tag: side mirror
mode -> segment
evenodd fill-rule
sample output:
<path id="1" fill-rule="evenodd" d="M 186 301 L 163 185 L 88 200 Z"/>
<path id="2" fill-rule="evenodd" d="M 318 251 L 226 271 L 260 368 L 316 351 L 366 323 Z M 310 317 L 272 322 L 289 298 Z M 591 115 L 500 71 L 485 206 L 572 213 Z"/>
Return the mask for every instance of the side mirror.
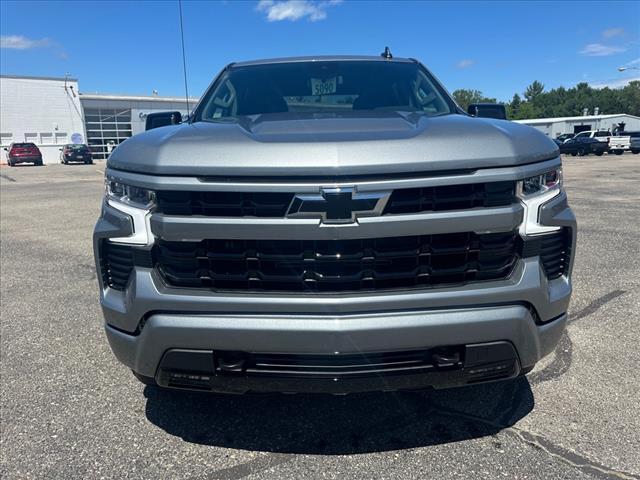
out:
<path id="1" fill-rule="evenodd" d="M 4 147 L 3 150 L 8 151 L 8 148 L 6 147 Z"/>
<path id="2" fill-rule="evenodd" d="M 507 119 L 505 106 L 503 104 L 483 103 L 477 103 L 475 104 L 470 104 L 467 111 L 471 116 L 484 118 Z"/>
<path id="3" fill-rule="evenodd" d="M 61 151 L 64 149 L 62 148 L 57 149 L 60 151 Z"/>
<path id="4" fill-rule="evenodd" d="M 165 126 L 178 124 L 182 122 L 182 114 L 178 111 L 171 111 L 167 112 L 161 112 L 151 113 L 146 116 L 145 130 L 150 130 L 156 128 Z"/>

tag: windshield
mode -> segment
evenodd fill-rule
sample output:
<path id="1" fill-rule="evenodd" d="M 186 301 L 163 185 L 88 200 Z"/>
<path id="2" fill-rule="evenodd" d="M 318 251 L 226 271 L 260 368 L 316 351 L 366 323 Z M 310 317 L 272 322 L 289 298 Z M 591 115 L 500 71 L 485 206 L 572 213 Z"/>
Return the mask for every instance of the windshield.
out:
<path id="1" fill-rule="evenodd" d="M 429 115 L 440 115 L 454 112 L 454 105 L 423 68 L 414 63 L 371 61 L 315 61 L 245 66 L 233 68 L 224 73 L 205 97 L 196 119 L 214 121 L 261 114 L 355 114 L 373 111 L 397 111 L 420 112 Z"/>
<path id="2" fill-rule="evenodd" d="M 88 149 L 88 146 L 83 144 L 70 144 L 66 145 L 66 148 L 73 150 L 83 150 Z"/>

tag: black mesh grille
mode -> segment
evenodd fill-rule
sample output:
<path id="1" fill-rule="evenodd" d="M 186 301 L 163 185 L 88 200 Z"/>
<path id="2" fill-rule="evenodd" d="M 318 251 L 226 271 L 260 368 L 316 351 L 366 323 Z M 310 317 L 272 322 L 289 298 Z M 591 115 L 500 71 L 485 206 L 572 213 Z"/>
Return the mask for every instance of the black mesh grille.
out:
<path id="1" fill-rule="evenodd" d="M 157 196 L 158 211 L 170 215 L 195 215 L 225 217 L 284 217 L 294 195 L 293 193 L 253 192 L 220 192 L 158 191 Z"/>
<path id="2" fill-rule="evenodd" d="M 436 286 L 504 278 L 508 276 L 517 260 L 517 232 L 481 235 L 466 232 L 449 234 L 335 241 L 293 240 L 205 240 L 198 242 L 171 242 L 159 240 L 155 247 L 156 264 L 168 285 L 182 287 L 208 288 L 219 290 L 298 291 L 336 292 Z"/>
<path id="3" fill-rule="evenodd" d="M 187 191 L 157 191 L 158 212 L 170 215 L 195 215 L 225 217 L 254 217 L 273 218 L 284 217 L 295 194 L 274 192 L 209 192 Z M 507 206 L 514 201 L 514 182 L 494 182 L 487 183 L 394 190 L 383 214 L 396 214 L 465 209 L 479 207 Z"/>
<path id="4" fill-rule="evenodd" d="M 134 257 L 132 248 L 130 246 L 114 244 L 107 241 L 103 241 L 101 251 L 101 268 L 104 284 L 116 290 L 124 290 L 134 265 Z"/>
<path id="5" fill-rule="evenodd" d="M 492 207 L 509 205 L 514 202 L 515 186 L 514 182 L 494 182 L 488 183 L 461 185 L 455 185 L 395 190 L 392 194 L 384 212 L 386 214 L 400 214 L 415 213 L 427 211 L 439 211 L 465 209 L 480 207 Z"/>
<path id="6" fill-rule="evenodd" d="M 565 228 L 556 234 L 548 235 L 541 238 L 540 253 L 540 259 L 548 279 L 553 279 L 558 278 L 568 272 L 570 258 L 571 236 L 570 238 L 571 229 Z"/>

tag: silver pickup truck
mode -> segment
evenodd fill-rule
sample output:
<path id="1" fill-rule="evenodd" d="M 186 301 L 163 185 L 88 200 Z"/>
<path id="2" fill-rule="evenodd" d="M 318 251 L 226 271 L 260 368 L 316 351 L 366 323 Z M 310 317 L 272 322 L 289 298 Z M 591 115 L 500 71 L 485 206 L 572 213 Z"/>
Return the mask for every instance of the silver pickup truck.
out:
<path id="1" fill-rule="evenodd" d="M 534 129 L 508 121 L 467 115 L 421 62 L 387 57 L 349 56 L 275 59 L 230 64 L 215 78 L 186 123 L 158 128 L 132 137 L 112 152 L 106 168 L 106 195 L 93 237 L 106 333 L 113 352 L 142 382 L 175 388 L 237 393 L 258 391 L 335 393 L 458 386 L 513 378 L 524 374 L 555 348 L 566 326 L 576 239 L 576 222 L 563 189 L 561 160 L 555 143 Z"/>
<path id="2" fill-rule="evenodd" d="M 640 153 L 640 131 L 635 131 L 631 132 L 619 132 L 609 138 L 609 151 L 618 155 L 622 155 L 625 151 L 629 150 L 634 154 Z"/>

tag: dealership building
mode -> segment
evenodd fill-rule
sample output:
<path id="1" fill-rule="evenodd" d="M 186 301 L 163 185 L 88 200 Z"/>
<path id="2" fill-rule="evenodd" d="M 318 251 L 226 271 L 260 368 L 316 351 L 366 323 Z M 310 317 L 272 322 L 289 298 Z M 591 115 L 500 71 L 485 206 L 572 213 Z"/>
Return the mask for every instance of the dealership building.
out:
<path id="1" fill-rule="evenodd" d="M 45 163 L 59 163 L 60 148 L 67 143 L 86 143 L 91 147 L 94 159 L 105 159 L 115 146 L 135 134 L 144 131 L 146 114 L 156 111 L 180 111 L 183 115 L 187 115 L 187 106 L 185 98 L 150 96 L 95 94 L 84 93 L 79 90 L 77 78 L 64 78 L 0 75 L 0 142 L 3 148 L 14 142 L 33 142 L 41 149 Z M 191 109 L 196 103 L 198 98 L 190 98 Z"/>
<path id="2" fill-rule="evenodd" d="M 640 117 L 626 114 L 609 114 L 607 115 L 591 115 L 567 117 L 542 118 L 538 119 L 518 120 L 515 122 L 530 126 L 539 130 L 551 138 L 555 138 L 560 135 L 566 133 L 575 134 L 583 131 L 596 130 L 604 130 L 613 132 L 622 122 L 625 131 L 640 131 Z"/>

